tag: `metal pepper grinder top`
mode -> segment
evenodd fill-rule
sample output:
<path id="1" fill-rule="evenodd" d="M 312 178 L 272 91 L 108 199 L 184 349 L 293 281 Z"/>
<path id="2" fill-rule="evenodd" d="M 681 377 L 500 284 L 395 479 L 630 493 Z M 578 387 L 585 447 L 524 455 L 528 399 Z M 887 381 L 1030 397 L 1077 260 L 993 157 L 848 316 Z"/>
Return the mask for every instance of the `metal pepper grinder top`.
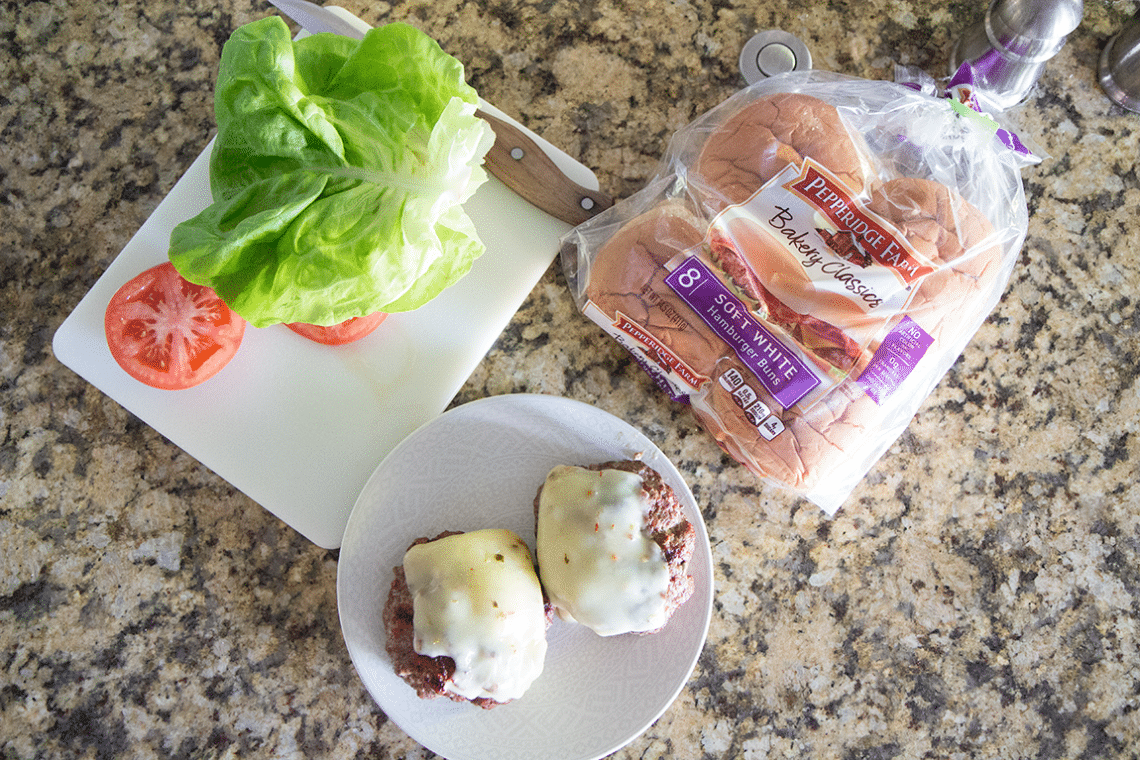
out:
<path id="1" fill-rule="evenodd" d="M 1065 44 L 1068 35 L 1076 29 L 1083 17 L 1083 0 L 993 0 L 982 20 L 968 28 L 958 40 L 951 54 L 950 73 L 955 73 L 963 63 L 969 62 L 975 70 L 975 91 L 982 103 L 998 110 L 1004 110 L 1023 102 L 1040 76 L 1047 61 L 1057 54 Z"/>
<path id="2" fill-rule="evenodd" d="M 1098 69 L 1100 82 L 1104 90 L 1113 101 L 1128 110 L 1140 113 L 1140 10 L 1116 35 L 1107 42 L 1102 50 Z"/>

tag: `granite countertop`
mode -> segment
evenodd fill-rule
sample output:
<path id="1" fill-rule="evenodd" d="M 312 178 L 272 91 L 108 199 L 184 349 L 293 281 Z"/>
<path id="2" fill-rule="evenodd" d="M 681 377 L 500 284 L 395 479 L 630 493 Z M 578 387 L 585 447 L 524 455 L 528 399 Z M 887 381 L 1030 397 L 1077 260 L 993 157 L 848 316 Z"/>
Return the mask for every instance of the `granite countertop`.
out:
<path id="1" fill-rule="evenodd" d="M 552 265 L 453 403 L 517 391 L 553 394 L 586 401 L 627 420 L 654 440 L 686 476 L 708 522 L 717 592 L 708 640 L 690 681 L 671 708 L 617 758 L 1112 758 L 1140 756 L 1140 314 L 1139 117 L 1109 103 L 1096 83 L 1095 64 L 1103 44 L 1137 8 L 1135 2 L 1089 0 L 1083 23 L 1049 67 L 1031 100 L 1008 116 L 1051 157 L 1023 172 L 1030 215 L 1028 237 L 1003 300 L 909 426 L 834 518 L 753 478 L 718 450 L 685 409 L 663 397 L 633 361 L 576 312 L 559 269 Z M 0 755 L 7 758 L 430 757 L 375 706 L 354 671 L 340 634 L 335 589 L 338 552 L 318 548 L 59 363 L 50 350 L 53 333 L 203 148 L 213 131 L 212 89 L 220 48 L 233 28 L 270 12 L 250 0 L 46 1 L 8 4 L 0 18 L 0 174 L 4 212 L 0 235 L 0 423 Z M 805 40 L 818 68 L 870 78 L 891 79 L 896 62 L 943 75 L 953 38 L 982 12 L 979 3 L 661 0 L 657 1 L 342 2 L 369 23 L 409 20 L 458 57 L 482 95 L 594 170 L 604 190 L 623 198 L 647 181 L 670 133 L 741 87 L 737 53 L 755 31 L 779 27 Z"/>

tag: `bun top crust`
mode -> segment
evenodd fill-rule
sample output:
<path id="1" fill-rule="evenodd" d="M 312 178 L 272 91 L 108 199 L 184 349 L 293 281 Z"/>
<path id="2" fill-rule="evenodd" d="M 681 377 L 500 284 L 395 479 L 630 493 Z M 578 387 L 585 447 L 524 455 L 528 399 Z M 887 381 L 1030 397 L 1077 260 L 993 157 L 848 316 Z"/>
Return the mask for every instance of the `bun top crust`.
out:
<path id="1" fill-rule="evenodd" d="M 784 409 L 758 385 L 752 385 L 763 400 L 787 427 L 786 431 L 767 441 L 759 432 L 754 421 L 735 401 L 731 393 L 717 382 L 710 384 L 708 394 L 693 404 L 693 411 L 723 450 L 750 469 L 794 490 L 810 490 L 828 479 L 839 465 L 850 459 L 860 447 L 866 447 L 867 428 L 873 428 L 883 416 L 883 410 L 858 388 L 852 380 L 841 383 L 807 410 L 795 411 Z M 726 359 L 718 367 L 717 380 L 728 372 L 746 373 L 744 366 L 734 359 Z"/>
<path id="2" fill-rule="evenodd" d="M 707 375 L 717 360 L 729 349 L 664 281 L 670 272 L 665 265 L 677 255 L 703 243 L 707 226 L 679 202 L 665 202 L 628 222 L 598 251 L 592 264 L 586 296 L 613 319 L 619 311 L 647 330 L 697 372 Z"/>
<path id="3" fill-rule="evenodd" d="M 949 187 L 937 181 L 919 178 L 899 178 L 887 182 L 873 193 L 867 208 L 892 222 L 915 248 L 938 266 L 938 270 L 922 281 L 907 311 L 930 334 L 940 341 L 959 329 L 962 323 L 973 319 L 978 308 L 967 305 L 990 290 L 1002 267 L 1002 254 L 994 227 L 982 212 Z"/>
<path id="4" fill-rule="evenodd" d="M 930 179 L 903 177 L 888 181 L 873 192 L 867 208 L 889 220 L 902 231 L 912 245 L 937 264 L 953 263 L 956 270 L 982 278 L 993 261 L 993 256 L 975 256 L 958 262 L 967 252 L 977 248 L 994 235 L 994 228 L 983 213 L 946 185 Z"/>
<path id="5" fill-rule="evenodd" d="M 676 133 L 653 182 L 613 213 L 576 233 L 580 246 L 574 284 L 580 310 L 613 336 L 668 393 L 685 402 L 724 450 L 759 476 L 788 486 L 832 514 L 895 438 L 998 301 L 1025 232 L 1022 188 L 1007 162 L 991 163 L 986 146 L 972 136 L 935 128 L 942 120 L 959 118 L 942 103 L 906 89 L 818 74 L 783 80 L 798 92 L 775 92 L 763 87 L 746 90 Z M 693 253 L 696 260 L 681 267 L 681 253 Z M 628 320 L 608 321 L 620 311 Z"/>
<path id="6" fill-rule="evenodd" d="M 702 243 L 708 225 L 689 211 L 680 202 L 664 202 L 625 224 L 603 246 L 592 263 L 587 295 L 592 299 L 605 293 L 639 293 L 656 269 L 663 268 L 676 255 Z"/>
<path id="7" fill-rule="evenodd" d="M 798 93 L 778 93 L 762 97 L 742 109 L 710 135 L 697 160 L 694 173 L 702 184 L 721 195 L 726 205 L 745 202 L 756 190 L 790 164 L 800 166 L 806 156 L 826 166 L 856 193 L 862 192 L 866 183 L 862 152 L 852 139 L 835 107 L 815 97 Z"/>

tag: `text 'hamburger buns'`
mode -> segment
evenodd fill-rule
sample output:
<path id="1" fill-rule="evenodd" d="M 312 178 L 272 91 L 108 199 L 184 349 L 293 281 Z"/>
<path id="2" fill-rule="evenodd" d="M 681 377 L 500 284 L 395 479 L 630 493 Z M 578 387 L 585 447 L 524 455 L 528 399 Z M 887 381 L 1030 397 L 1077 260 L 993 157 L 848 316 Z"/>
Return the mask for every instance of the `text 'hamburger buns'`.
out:
<path id="1" fill-rule="evenodd" d="M 679 202 L 666 202 L 627 223 L 603 246 L 594 259 L 585 296 L 612 320 L 622 314 L 652 334 L 658 341 L 684 360 L 698 373 L 707 377 L 716 362 L 728 349 L 724 342 L 706 328 L 700 317 L 664 283 L 669 271 L 665 265 L 676 256 L 700 244 L 704 237 L 706 224 Z"/>
<path id="2" fill-rule="evenodd" d="M 564 254 L 580 309 L 638 357 L 642 366 L 677 399 L 689 402 L 696 417 L 724 450 L 754 472 L 834 512 L 900 433 L 1001 296 L 1027 223 L 1020 178 L 1002 143 L 943 101 L 906 87 L 815 72 L 789 75 L 745 89 L 674 135 L 659 175 L 638 194 L 568 234 Z"/>

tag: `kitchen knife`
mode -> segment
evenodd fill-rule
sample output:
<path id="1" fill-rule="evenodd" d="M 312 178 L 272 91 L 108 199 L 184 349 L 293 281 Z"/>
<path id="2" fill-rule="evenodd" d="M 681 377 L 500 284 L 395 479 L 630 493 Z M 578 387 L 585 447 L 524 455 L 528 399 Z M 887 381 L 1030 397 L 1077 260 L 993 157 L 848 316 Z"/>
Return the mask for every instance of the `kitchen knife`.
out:
<path id="1" fill-rule="evenodd" d="M 561 221 L 574 225 L 584 222 L 614 204 L 613 200 L 603 193 L 583 187 L 565 175 L 535 141 L 524 132 L 508 122 L 489 113 L 484 109 L 479 109 L 476 114 L 489 123 L 495 134 L 495 142 L 486 155 L 485 164 L 488 170 L 506 186 L 533 205 Z M 268 0 L 271 4 L 310 33 L 332 33 L 361 40 L 365 33 L 360 27 L 329 9 L 304 0 Z"/>

